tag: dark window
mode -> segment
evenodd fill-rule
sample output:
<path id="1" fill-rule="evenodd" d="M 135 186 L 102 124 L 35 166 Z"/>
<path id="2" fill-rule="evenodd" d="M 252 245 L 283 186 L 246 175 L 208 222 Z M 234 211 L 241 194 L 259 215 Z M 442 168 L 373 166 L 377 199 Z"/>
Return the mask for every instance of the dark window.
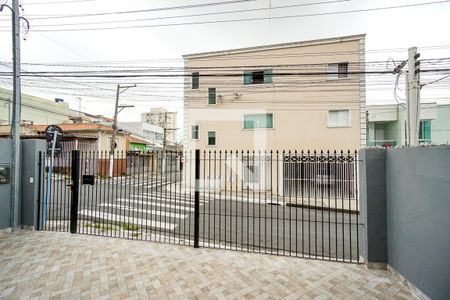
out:
<path id="1" fill-rule="evenodd" d="M 199 89 L 199 72 L 193 72 L 192 75 L 192 89 Z"/>
<path id="2" fill-rule="evenodd" d="M 338 78 L 347 78 L 348 76 L 348 63 L 339 63 L 338 66 Z"/>
<path id="3" fill-rule="evenodd" d="M 197 125 L 193 125 L 191 128 L 191 138 L 196 140 L 199 139 L 199 126 Z"/>
<path id="4" fill-rule="evenodd" d="M 208 104 L 216 104 L 216 88 L 208 88 Z"/>
<path id="5" fill-rule="evenodd" d="M 271 83 L 272 83 L 272 70 L 270 69 L 268 70 L 252 71 L 248 71 L 244 72 L 244 85 L 256 84 Z"/>
<path id="6" fill-rule="evenodd" d="M 208 131 L 208 145 L 216 145 L 216 132 L 214 131 Z"/>
<path id="7" fill-rule="evenodd" d="M 419 126 L 419 142 L 426 143 L 431 143 L 431 121 L 429 120 L 421 120 Z"/>

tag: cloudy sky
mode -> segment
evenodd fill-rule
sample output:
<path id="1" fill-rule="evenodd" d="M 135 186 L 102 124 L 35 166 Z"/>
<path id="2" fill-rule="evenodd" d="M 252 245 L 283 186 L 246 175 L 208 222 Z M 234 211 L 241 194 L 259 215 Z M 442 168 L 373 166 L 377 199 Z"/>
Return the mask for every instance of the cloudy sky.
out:
<path id="1" fill-rule="evenodd" d="M 341 1 L 319 0 L 245 0 L 238 1 L 220 0 L 146 1 L 142 0 L 124 1 L 100 0 L 22 0 L 23 13 L 29 20 L 31 28 L 27 35 L 27 39 L 21 43 L 23 70 L 32 71 L 61 70 L 83 70 L 101 67 L 182 67 L 182 54 L 305 40 L 366 33 L 367 61 L 386 60 L 390 57 L 399 60 L 407 58 L 407 47 L 418 46 L 423 58 L 450 58 L 450 17 L 450 1 L 428 0 L 353 0 Z M 51 98 L 64 98 L 74 109 L 78 108 L 80 97 L 83 110 L 111 116 L 116 83 L 133 83 L 133 80 L 110 80 L 57 79 L 49 79 L 23 78 L 23 92 Z M 136 108 L 124 110 L 119 117 L 123 121 L 135 120 L 141 112 L 157 106 L 164 106 L 171 110 L 182 112 L 182 87 L 178 78 L 167 84 L 158 86 L 157 82 L 139 85 L 121 95 L 121 102 L 134 104 Z M 12 58 L 10 24 L 10 12 L 4 9 L 0 16 L 0 53 L 1 71 L 6 71 Z M 384 103 L 393 101 L 392 88 L 375 92 L 369 90 L 368 103 Z M 448 86 L 444 85 L 433 93 L 424 92 L 431 100 L 448 94 Z M 379 10 L 372 9 L 425 3 L 427 5 Z M 10 78 L 1 77 L 0 84 L 9 88 Z M 330 14 L 339 11 L 358 11 L 352 13 Z"/>

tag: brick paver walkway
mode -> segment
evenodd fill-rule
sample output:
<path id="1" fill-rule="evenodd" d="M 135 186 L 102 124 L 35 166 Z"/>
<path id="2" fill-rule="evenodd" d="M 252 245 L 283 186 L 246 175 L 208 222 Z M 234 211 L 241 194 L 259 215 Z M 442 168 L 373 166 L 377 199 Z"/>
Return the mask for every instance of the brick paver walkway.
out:
<path id="1" fill-rule="evenodd" d="M 291 299 L 354 299 L 358 298 L 399 299 L 412 298 L 411 293 L 387 272 L 374 270 L 367 271 L 364 266 L 230 251 L 209 249 L 194 249 L 190 247 L 92 236 L 74 235 L 66 233 L 21 231 L 0 236 L 0 298 L 22 299 L 89 299 L 93 298 L 106 299 L 143 299 L 147 298 L 160 299 L 188 298 L 201 299 L 278 299 L 282 298 Z"/>

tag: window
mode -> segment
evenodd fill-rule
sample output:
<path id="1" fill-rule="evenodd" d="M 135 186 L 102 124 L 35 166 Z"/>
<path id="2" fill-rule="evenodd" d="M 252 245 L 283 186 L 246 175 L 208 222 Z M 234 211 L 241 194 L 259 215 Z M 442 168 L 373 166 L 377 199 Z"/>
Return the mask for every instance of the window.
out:
<path id="1" fill-rule="evenodd" d="M 272 83 L 272 69 L 267 69 L 269 70 L 249 71 L 245 71 L 244 74 L 244 85 L 258 84 L 271 83 Z"/>
<path id="2" fill-rule="evenodd" d="M 264 113 L 262 114 L 258 114 L 244 115 L 244 129 L 266 128 L 273 128 L 273 114 L 271 113 Z"/>
<path id="3" fill-rule="evenodd" d="M 208 88 L 208 104 L 216 104 L 216 88 Z"/>
<path id="4" fill-rule="evenodd" d="M 348 110 L 332 110 L 328 111 L 328 127 L 347 127 L 351 126 L 350 117 L 350 111 Z"/>
<path id="5" fill-rule="evenodd" d="M 335 63 L 333 64 L 328 64 L 328 70 L 327 72 L 332 74 L 328 74 L 328 79 L 332 79 L 347 78 L 348 76 L 348 63 Z"/>
<path id="6" fill-rule="evenodd" d="M 214 131 L 208 131 L 208 145 L 212 145 L 210 146 L 216 145 L 216 132 Z"/>
<path id="7" fill-rule="evenodd" d="M 429 120 L 421 120 L 419 126 L 419 141 L 423 143 L 431 143 L 431 121 Z"/>
<path id="8" fill-rule="evenodd" d="M 191 138 L 195 140 L 198 140 L 199 138 L 199 127 L 198 125 L 195 125 L 191 126 Z"/>
<path id="9" fill-rule="evenodd" d="M 192 89 L 199 89 L 199 72 L 193 72 L 192 75 Z"/>

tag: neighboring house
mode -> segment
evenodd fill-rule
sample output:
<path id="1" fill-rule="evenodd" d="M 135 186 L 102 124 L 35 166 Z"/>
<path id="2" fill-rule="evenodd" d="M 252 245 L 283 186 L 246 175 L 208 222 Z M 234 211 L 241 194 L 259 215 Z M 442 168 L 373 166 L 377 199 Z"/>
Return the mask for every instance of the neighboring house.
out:
<path id="1" fill-rule="evenodd" d="M 57 100 L 53 101 L 25 94 L 22 94 L 21 99 L 22 104 L 21 107 L 21 123 L 34 124 L 52 124 L 71 123 L 69 105 L 61 100 Z M 12 104 L 12 91 L 6 89 L 0 88 L 0 124 L 11 124 Z"/>
<path id="2" fill-rule="evenodd" d="M 141 122 L 157 126 L 163 129 L 166 129 L 166 140 L 167 144 L 175 145 L 176 141 L 177 121 L 177 112 L 170 112 L 163 108 L 151 108 L 150 112 L 142 113 L 141 116 Z M 164 141 L 164 135 L 163 138 Z"/>
<path id="3" fill-rule="evenodd" d="M 358 149 L 366 145 L 365 75 L 359 72 L 364 72 L 365 35 L 350 36 L 221 51 L 184 55 L 186 73 L 190 74 L 185 83 L 184 144 L 187 150 L 199 149 L 268 150 L 325 150 Z"/>
<path id="4" fill-rule="evenodd" d="M 146 151 L 149 150 L 161 149 L 163 145 L 163 128 L 158 126 L 142 122 L 119 122 L 118 127 L 120 129 L 128 132 L 141 138 L 145 140 L 150 147 L 146 147 Z M 143 149 L 141 146 L 135 145 L 131 143 L 130 146 L 130 150 L 137 150 L 136 147 Z"/>
<path id="5" fill-rule="evenodd" d="M 368 146 L 377 146 L 392 147 L 406 145 L 406 129 L 407 125 L 406 116 L 406 110 L 404 106 L 396 104 L 390 105 L 373 105 L 367 107 L 368 127 Z M 440 105 L 436 103 L 422 103 L 420 109 L 419 142 L 425 144 L 448 144 L 450 141 L 450 105 Z"/>

